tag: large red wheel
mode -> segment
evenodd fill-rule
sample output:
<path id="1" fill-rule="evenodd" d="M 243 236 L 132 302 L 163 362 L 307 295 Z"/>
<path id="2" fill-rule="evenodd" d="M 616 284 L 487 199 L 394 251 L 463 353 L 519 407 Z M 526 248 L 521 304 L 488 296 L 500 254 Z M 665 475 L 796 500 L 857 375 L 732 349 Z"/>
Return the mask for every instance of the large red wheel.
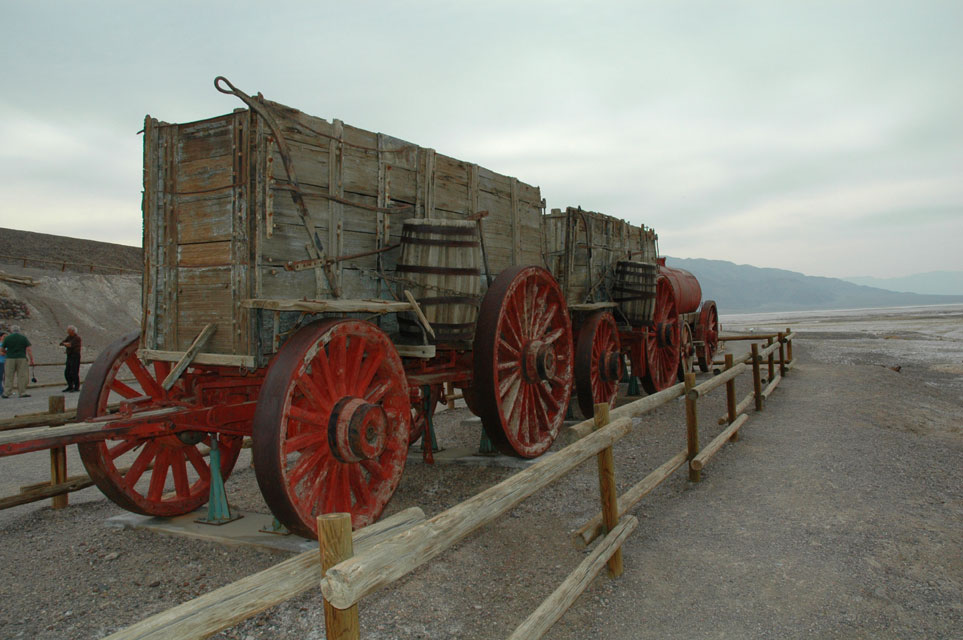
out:
<path id="1" fill-rule="evenodd" d="M 585 418 L 593 416 L 595 404 L 608 403 L 614 407 L 624 367 L 618 328 L 615 320 L 610 312 L 602 311 L 595 313 L 581 326 L 576 343 L 574 376 L 579 408 Z"/>
<path id="2" fill-rule="evenodd" d="M 570 319 L 561 290 L 549 271 L 537 266 L 517 266 L 504 270 L 492 283 L 482 301 L 474 343 L 473 403 L 478 410 L 488 437 L 502 453 L 528 458 L 538 457 L 551 446 L 565 417 L 572 389 L 573 351 Z"/>
<path id="3" fill-rule="evenodd" d="M 210 445 L 211 434 L 199 432 L 181 432 L 177 434 L 149 438 L 117 437 L 104 441 L 78 444 L 81 459 L 90 477 L 105 495 L 124 509 L 141 514 L 168 517 L 187 513 L 201 506 L 208 500 L 210 483 L 210 465 L 200 450 L 200 444 Z M 187 394 L 179 383 L 165 393 L 160 384 L 170 371 L 170 363 L 156 361 L 151 368 L 141 362 L 136 353 L 140 334 L 134 331 L 110 345 L 97 359 L 88 373 L 78 400 L 77 417 L 81 420 L 106 414 L 108 404 L 124 399 L 148 397 L 137 404 L 139 410 L 161 407 L 166 401 L 176 401 Z M 219 439 L 222 479 L 229 476 L 241 449 L 242 437 L 221 435 Z M 127 383 L 131 378 L 135 380 L 136 389 Z"/>
<path id="4" fill-rule="evenodd" d="M 700 370 L 707 373 L 712 366 L 713 358 L 718 348 L 718 341 L 719 329 L 718 314 L 715 301 L 707 300 L 702 303 L 696 331 L 695 339 L 699 343 L 696 350 Z"/>
<path id="5" fill-rule="evenodd" d="M 695 354 L 695 348 L 693 340 L 692 331 L 687 323 L 681 323 L 680 338 L 680 359 L 678 371 L 678 381 L 682 382 L 685 378 L 685 374 L 693 372 L 694 368 Z"/>
<path id="6" fill-rule="evenodd" d="M 648 330 L 645 342 L 647 369 L 642 379 L 643 386 L 649 394 L 661 391 L 675 384 L 680 358 L 680 325 L 676 303 L 671 284 L 667 278 L 661 276 L 657 279 L 655 308 L 652 327 Z"/>
<path id="7" fill-rule="evenodd" d="M 254 456 L 257 481 L 269 507 L 282 524 L 302 536 L 317 537 L 316 518 L 320 513 L 350 512 L 354 529 L 376 522 L 398 485 L 406 460 L 411 418 L 408 387 L 400 358 L 387 336 L 372 323 L 356 320 L 315 322 L 302 328 L 284 344 L 273 360 L 261 389 L 254 418 Z"/>

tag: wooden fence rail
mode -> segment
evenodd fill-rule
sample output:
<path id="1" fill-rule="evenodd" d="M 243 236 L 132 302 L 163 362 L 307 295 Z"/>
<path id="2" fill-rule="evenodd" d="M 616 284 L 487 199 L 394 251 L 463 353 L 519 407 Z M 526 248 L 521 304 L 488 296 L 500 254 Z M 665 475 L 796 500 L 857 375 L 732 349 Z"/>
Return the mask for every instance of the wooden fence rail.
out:
<path id="1" fill-rule="evenodd" d="M 750 417 L 745 411 L 755 401 L 756 411 L 791 367 L 793 333 L 788 331 L 764 338 L 769 344 L 761 350 L 753 343 L 750 356 L 737 363 L 728 356 L 724 372 L 696 386 L 694 374 L 687 374 L 685 382 L 610 411 L 607 405 L 596 405 L 595 417 L 565 430 L 567 446 L 498 484 L 429 519 L 421 519 L 388 532 L 366 547 L 353 545 L 367 529 L 348 537 L 344 529 L 348 514 L 319 516 L 320 563 L 313 551 L 188 602 L 109 636 L 110 640 L 125 640 L 170 637 L 202 639 L 310 587 L 307 582 L 319 583 L 324 602 L 327 638 L 360 638 L 357 605 L 362 598 L 390 584 L 440 554 L 482 526 L 489 524 L 531 495 L 564 476 L 592 457 L 597 457 L 601 511 L 575 534 L 576 543 L 583 546 L 604 535 L 601 542 L 552 594 L 516 629 L 511 638 L 539 638 L 555 623 L 606 564 L 612 577 L 622 572 L 620 556 L 623 543 L 637 526 L 637 519 L 626 512 L 688 460 L 690 481 L 701 481 L 701 471 L 726 442 L 732 441 Z M 685 397 L 686 447 L 616 499 L 613 446 L 632 430 L 634 419 L 679 397 Z M 703 449 L 699 447 L 698 400 L 713 390 L 725 385 L 728 426 Z M 312 580 L 301 580 L 297 589 L 273 585 L 296 559 L 300 580 L 310 569 Z M 754 392 L 737 404 L 735 397 L 735 378 L 750 369 L 753 373 Z M 764 361 L 771 371 L 766 391 L 758 391 Z M 243 606 L 235 606 L 235 593 L 246 594 Z M 776 376 L 774 352 L 779 351 L 780 375 Z"/>

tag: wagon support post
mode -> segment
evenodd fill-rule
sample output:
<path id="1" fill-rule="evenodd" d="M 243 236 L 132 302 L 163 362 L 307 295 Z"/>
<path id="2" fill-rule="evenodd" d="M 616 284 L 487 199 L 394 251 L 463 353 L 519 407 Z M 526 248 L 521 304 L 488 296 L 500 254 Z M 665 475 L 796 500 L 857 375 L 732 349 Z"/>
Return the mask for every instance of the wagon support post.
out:
<path id="1" fill-rule="evenodd" d="M 699 454 L 699 444 L 698 421 L 697 403 L 698 393 L 690 393 L 695 387 L 695 373 L 687 373 L 684 382 L 685 388 L 687 449 L 687 458 L 690 462 Z M 690 465 L 689 474 L 689 478 L 691 482 L 697 482 L 701 481 L 701 470 L 693 469 Z"/>
<path id="2" fill-rule="evenodd" d="M 603 520 L 606 534 L 612 532 L 619 523 L 619 510 L 617 502 L 618 493 L 615 481 L 613 447 L 610 445 L 598 453 L 597 457 L 600 493 Z M 609 423 L 609 403 L 595 403 L 594 410 L 594 429 L 598 430 Z M 619 577 L 623 571 L 623 564 L 621 546 L 619 546 L 608 559 L 607 564 L 610 577 Z"/>
<path id="3" fill-rule="evenodd" d="M 50 466 L 51 476 L 50 485 L 55 486 L 67 482 L 66 446 L 59 446 L 50 449 Z M 48 412 L 51 414 L 61 414 L 65 412 L 65 399 L 63 395 L 56 395 L 48 397 Z M 51 497 L 51 507 L 54 509 L 60 509 L 68 506 L 68 495 L 66 493 Z"/>

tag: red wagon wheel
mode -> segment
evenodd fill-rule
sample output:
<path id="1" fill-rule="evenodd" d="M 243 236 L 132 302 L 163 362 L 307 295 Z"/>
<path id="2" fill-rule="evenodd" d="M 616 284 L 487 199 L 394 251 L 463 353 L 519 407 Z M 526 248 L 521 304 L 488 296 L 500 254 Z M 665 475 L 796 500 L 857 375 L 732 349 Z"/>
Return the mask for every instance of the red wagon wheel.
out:
<path id="1" fill-rule="evenodd" d="M 680 337 L 680 325 L 676 303 L 670 281 L 661 275 L 657 280 L 655 308 L 652 326 L 647 333 L 645 341 L 647 368 L 646 374 L 642 378 L 642 384 L 648 393 L 662 391 L 675 383 L 679 365 Z"/>
<path id="2" fill-rule="evenodd" d="M 538 266 L 516 266 L 503 271 L 490 286 L 482 302 L 474 344 L 473 403 L 478 410 L 488 437 L 502 453 L 528 458 L 538 457 L 551 446 L 564 419 L 572 389 L 573 351 L 570 319 L 561 289 L 548 271 Z"/>
<path id="3" fill-rule="evenodd" d="M 695 337 L 696 341 L 700 343 L 696 350 L 700 369 L 704 372 L 708 372 L 712 366 L 713 358 L 718 348 L 718 341 L 719 329 L 718 314 L 715 301 L 707 300 L 702 303 Z"/>
<path id="4" fill-rule="evenodd" d="M 594 413 L 594 405 L 600 403 L 608 403 L 614 407 L 624 367 L 617 324 L 612 314 L 606 311 L 600 311 L 590 316 L 580 329 L 576 343 L 574 376 L 579 408 L 583 415 L 590 418 Z"/>
<path id="5" fill-rule="evenodd" d="M 678 371 L 678 381 L 684 381 L 685 374 L 693 372 L 694 368 L 695 354 L 695 349 L 691 327 L 686 323 L 681 323 L 680 340 L 680 361 Z"/>
<path id="6" fill-rule="evenodd" d="M 302 328 L 285 343 L 272 361 L 259 395 L 253 429 L 255 470 L 258 484 L 269 507 L 282 524 L 302 536 L 317 537 L 316 518 L 320 513 L 350 512 L 354 529 L 376 522 L 397 487 L 405 465 L 411 418 L 408 387 L 400 358 L 387 336 L 372 323 L 356 320 L 315 322 Z"/>
<path id="7" fill-rule="evenodd" d="M 190 512 L 208 501 L 211 474 L 209 463 L 200 450 L 200 444 L 210 445 L 211 434 L 198 432 L 181 432 L 177 434 L 144 438 L 118 436 L 105 441 L 77 444 L 81 459 L 90 477 L 106 496 L 124 509 L 141 514 L 159 516 L 175 516 Z M 150 369 L 136 355 L 140 333 L 134 331 L 110 345 L 97 359 L 88 373 L 78 400 L 77 417 L 81 420 L 106 414 L 108 404 L 123 399 L 145 397 L 150 398 L 136 404 L 139 410 L 163 406 L 164 401 L 176 401 L 186 394 L 180 384 L 165 392 L 160 384 L 170 371 L 170 363 L 155 361 Z M 228 479 L 241 449 L 243 437 L 220 435 L 221 478 Z M 128 383 L 132 377 L 135 381 L 136 389 Z"/>

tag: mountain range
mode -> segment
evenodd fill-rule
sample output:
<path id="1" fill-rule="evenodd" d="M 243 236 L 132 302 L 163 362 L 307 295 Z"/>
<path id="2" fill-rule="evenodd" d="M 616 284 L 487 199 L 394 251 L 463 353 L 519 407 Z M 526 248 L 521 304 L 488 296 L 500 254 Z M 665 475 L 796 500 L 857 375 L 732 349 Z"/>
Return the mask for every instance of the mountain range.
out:
<path id="1" fill-rule="evenodd" d="M 667 265 L 689 271 L 699 279 L 704 299 L 715 300 L 721 313 L 843 309 L 963 303 L 963 295 L 941 295 L 898 292 L 851 282 L 836 278 L 810 276 L 788 270 L 741 265 L 726 261 L 667 257 Z"/>

